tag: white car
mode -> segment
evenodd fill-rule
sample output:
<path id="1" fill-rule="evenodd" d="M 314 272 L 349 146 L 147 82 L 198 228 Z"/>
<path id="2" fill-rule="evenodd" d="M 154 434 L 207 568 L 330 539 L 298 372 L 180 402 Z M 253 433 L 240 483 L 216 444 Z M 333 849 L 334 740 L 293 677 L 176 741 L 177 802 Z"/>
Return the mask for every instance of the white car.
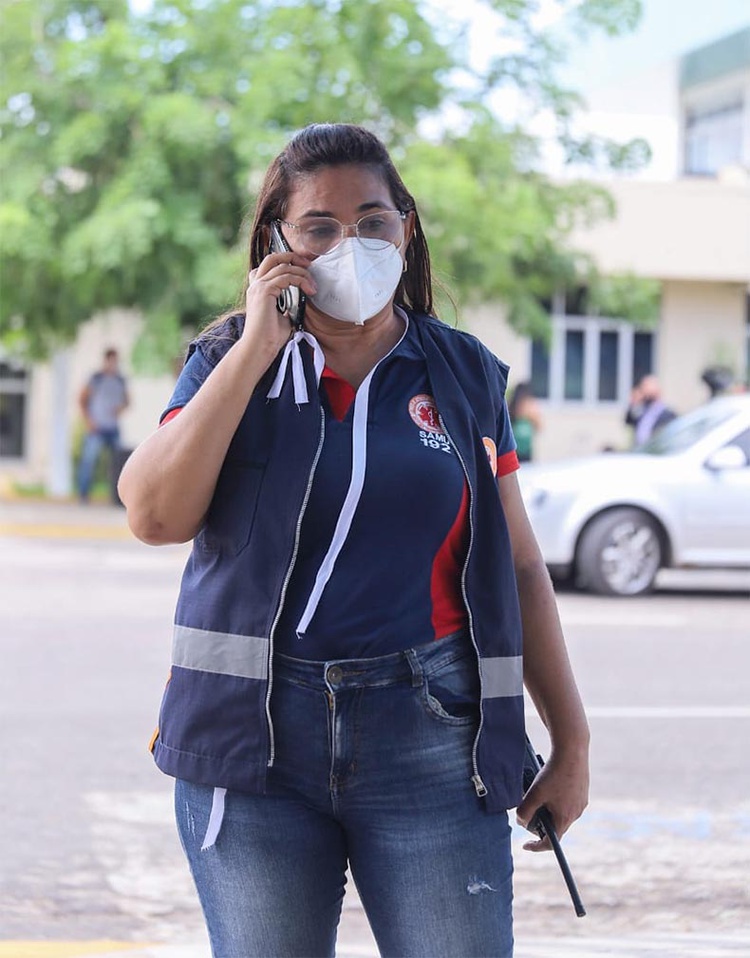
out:
<path id="1" fill-rule="evenodd" d="M 650 591 L 659 568 L 750 568 L 750 395 L 719 397 L 671 422 L 646 443 L 630 452 L 612 452 L 542 464 L 524 464 L 518 474 L 526 506 L 545 560 L 554 578 L 572 580 L 576 585 L 600 594 L 631 596 Z"/>

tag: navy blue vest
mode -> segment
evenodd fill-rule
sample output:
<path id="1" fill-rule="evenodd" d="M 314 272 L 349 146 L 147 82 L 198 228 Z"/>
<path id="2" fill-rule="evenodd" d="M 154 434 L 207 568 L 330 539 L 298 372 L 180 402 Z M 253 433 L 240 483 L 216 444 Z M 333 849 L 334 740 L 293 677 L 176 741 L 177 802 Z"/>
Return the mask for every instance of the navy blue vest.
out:
<path id="1" fill-rule="evenodd" d="M 176 612 L 172 668 L 160 711 L 159 730 L 153 746 L 156 764 L 167 774 L 200 784 L 263 793 L 268 768 L 274 761 L 273 729 L 269 707 L 273 683 L 272 654 L 273 634 L 292 567 L 302 514 L 324 434 L 324 420 L 311 359 L 303 349 L 310 402 L 296 406 L 289 375 L 278 400 L 265 399 L 278 367 L 278 359 L 257 386 L 230 445 L 204 526 L 196 537 L 183 576 Z M 474 749 L 474 786 L 492 812 L 516 806 L 521 799 L 524 732 L 522 681 L 522 632 L 509 535 L 483 437 L 495 437 L 502 414 L 508 369 L 472 335 L 454 329 L 433 318 L 409 313 L 425 354 L 430 383 L 443 426 L 462 462 L 470 489 L 471 538 L 464 576 L 464 594 L 480 670 L 482 719 Z M 243 319 L 238 315 L 193 343 L 214 367 L 240 333 Z"/>

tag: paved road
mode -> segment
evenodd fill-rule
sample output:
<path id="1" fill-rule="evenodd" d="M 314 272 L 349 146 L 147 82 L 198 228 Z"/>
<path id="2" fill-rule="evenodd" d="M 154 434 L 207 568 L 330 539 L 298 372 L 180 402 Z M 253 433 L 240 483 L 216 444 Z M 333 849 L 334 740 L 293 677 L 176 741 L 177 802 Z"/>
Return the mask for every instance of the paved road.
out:
<path id="1" fill-rule="evenodd" d="M 170 782 L 154 769 L 146 751 L 168 665 L 170 621 L 185 548 L 148 549 L 125 537 L 121 511 L 109 510 L 67 516 L 67 534 L 50 515 L 35 525 L 27 514 L 0 512 L 0 744 L 2 837 L 0 859 L 0 958 L 76 958 L 85 954 L 153 955 L 162 958 L 195 958 L 208 954 L 195 898 L 172 827 Z M 657 596 L 623 602 L 562 593 L 560 605 L 572 656 L 592 724 L 594 777 L 591 809 L 564 842 L 590 915 L 575 919 L 552 857 L 524 854 L 517 833 L 517 958 L 584 958 L 610 955 L 721 958 L 750 953 L 750 615 L 746 580 L 736 576 L 685 581 L 673 578 Z M 355 896 L 346 900 L 339 955 L 377 955 Z M 534 717 L 529 726 L 540 744 L 545 740 Z M 146 950 L 143 942 L 165 943 Z"/>

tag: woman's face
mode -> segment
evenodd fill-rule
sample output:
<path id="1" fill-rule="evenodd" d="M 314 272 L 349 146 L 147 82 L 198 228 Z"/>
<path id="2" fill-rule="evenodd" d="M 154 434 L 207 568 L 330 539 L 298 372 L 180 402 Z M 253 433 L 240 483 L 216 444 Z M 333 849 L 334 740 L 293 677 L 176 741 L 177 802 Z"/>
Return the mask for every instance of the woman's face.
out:
<path id="1" fill-rule="evenodd" d="M 373 167 L 357 164 L 350 164 L 328 168 L 298 177 L 290 194 L 283 219 L 292 224 L 303 223 L 311 217 L 328 217 L 336 219 L 345 226 L 351 226 L 369 213 L 396 209 L 396 204 L 384 179 Z M 403 259 L 413 231 L 413 215 L 409 213 L 399 233 L 397 244 Z M 299 231 L 282 225 L 285 238 L 294 251 L 305 252 L 300 243 Z M 353 235 L 353 231 L 348 231 L 346 235 Z"/>

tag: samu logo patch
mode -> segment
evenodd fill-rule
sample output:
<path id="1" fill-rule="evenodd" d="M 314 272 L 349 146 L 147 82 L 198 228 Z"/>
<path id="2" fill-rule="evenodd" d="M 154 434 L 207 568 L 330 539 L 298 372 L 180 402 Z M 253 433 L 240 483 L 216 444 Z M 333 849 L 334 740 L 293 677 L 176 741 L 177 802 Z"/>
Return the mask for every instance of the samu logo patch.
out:
<path id="1" fill-rule="evenodd" d="M 483 437 L 482 440 L 493 476 L 497 478 L 497 448 L 495 442 L 489 437 Z"/>
<path id="2" fill-rule="evenodd" d="M 448 438 L 443 431 L 440 422 L 439 413 L 433 397 L 428 394 L 417 394 L 409 402 L 409 414 L 414 423 L 419 427 L 419 439 L 425 447 L 438 449 L 450 454 L 452 450 Z"/>

